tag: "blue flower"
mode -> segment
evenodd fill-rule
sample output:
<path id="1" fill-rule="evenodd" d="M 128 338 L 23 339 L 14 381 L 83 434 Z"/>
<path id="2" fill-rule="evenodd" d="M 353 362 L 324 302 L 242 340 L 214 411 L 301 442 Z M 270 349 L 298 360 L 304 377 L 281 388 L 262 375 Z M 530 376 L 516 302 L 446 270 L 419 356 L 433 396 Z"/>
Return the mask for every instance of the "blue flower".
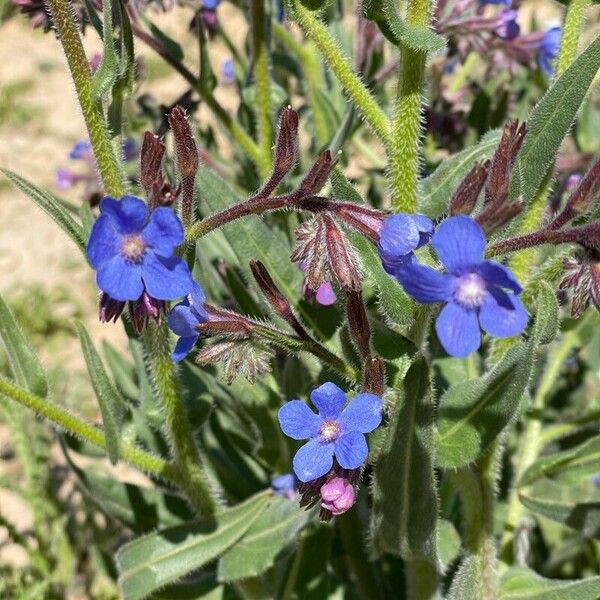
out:
<path id="1" fill-rule="evenodd" d="M 388 274 L 396 276 L 399 270 L 401 269 L 413 259 L 413 251 L 428 243 L 433 232 L 433 224 L 431 219 L 422 215 L 394 214 L 384 220 L 379 233 L 378 250 L 384 268 Z"/>
<path id="2" fill-rule="evenodd" d="M 479 0 L 479 4 L 482 5 L 500 5 L 502 4 L 508 7 L 512 5 L 512 0 Z"/>
<path id="3" fill-rule="evenodd" d="M 598 474 L 594 476 L 593 481 L 596 486 L 600 487 L 600 474 Z"/>
<path id="4" fill-rule="evenodd" d="M 123 140 L 121 147 L 123 157 L 126 162 L 130 162 L 136 159 L 138 154 L 138 148 L 136 142 L 133 138 L 128 137 Z"/>
<path id="5" fill-rule="evenodd" d="M 55 184 L 56 188 L 60 190 L 64 190 L 68 189 L 74 185 L 76 177 L 74 173 L 68 169 L 64 168 L 58 168 L 55 173 Z"/>
<path id="6" fill-rule="evenodd" d="M 69 154 L 69 158 L 73 160 L 88 159 L 92 156 L 92 150 L 90 142 L 86 140 L 78 140 L 74 145 Z"/>
<path id="7" fill-rule="evenodd" d="M 180 258 L 173 255 L 174 251 L 184 240 L 184 232 L 180 221 L 170 208 L 160 207 L 151 212 L 142 200 L 132 196 L 125 196 L 120 200 L 105 197 L 100 204 L 100 215 L 93 225 L 87 247 L 87 257 L 92 267 L 97 271 L 96 278 L 98 287 L 113 299 L 120 301 L 137 300 L 145 290 L 153 299 L 168 300 L 181 297 L 190 292 L 192 285 L 191 275 L 186 263 Z"/>
<path id="8" fill-rule="evenodd" d="M 271 488 L 274 494 L 285 497 L 292 500 L 296 494 L 296 487 L 298 482 L 296 476 L 292 473 L 288 473 L 279 476 L 272 479 L 271 484 Z"/>
<path id="9" fill-rule="evenodd" d="M 231 57 L 228 57 L 223 60 L 221 67 L 221 70 L 224 82 L 224 83 L 229 84 L 233 83 L 235 80 L 234 64 Z"/>
<path id="10" fill-rule="evenodd" d="M 221 0 L 202 0 L 202 8 L 210 10 L 216 10 L 217 7 L 220 1 Z"/>
<path id="11" fill-rule="evenodd" d="M 486 241 L 480 226 L 472 218 L 462 215 L 449 218 L 440 224 L 432 237 L 431 242 L 448 273 L 442 273 L 414 261 L 404 267 L 398 277 L 406 292 L 418 301 L 424 303 L 444 302 L 445 304 L 436 321 L 436 332 L 443 347 L 451 355 L 463 358 L 480 347 L 480 327 L 490 335 L 503 338 L 515 336 L 523 331 L 527 323 L 528 315 L 518 296 L 522 289 L 510 270 L 499 263 L 484 260 Z"/>
<path id="12" fill-rule="evenodd" d="M 520 27 L 516 20 L 518 16 L 517 10 L 504 9 L 498 16 L 499 23 L 496 29 L 496 34 L 501 38 L 507 40 L 512 40 L 519 36 L 520 31 Z"/>
<path id="13" fill-rule="evenodd" d="M 191 291 L 183 301 L 175 306 L 170 312 L 168 316 L 168 325 L 171 330 L 180 337 L 171 356 L 173 361 L 179 362 L 185 358 L 193 348 L 199 337 L 198 325 L 208 320 L 208 315 L 203 305 L 205 298 L 202 288 L 197 283 L 193 282 Z"/>
<path id="14" fill-rule="evenodd" d="M 328 382 L 315 389 L 311 394 L 311 400 L 320 413 L 316 414 L 301 400 L 293 400 L 283 405 L 279 411 L 279 420 L 283 433 L 296 440 L 310 439 L 297 452 L 293 460 L 293 469 L 300 481 L 305 482 L 314 480 L 328 473 L 332 469 L 334 456 L 341 467 L 345 469 L 357 469 L 364 463 L 368 454 L 368 448 L 364 434 L 372 431 L 380 424 L 382 416 L 382 402 L 379 397 L 368 393 L 357 394 L 344 409 L 346 398 L 345 393 L 333 383 Z"/>
<path id="15" fill-rule="evenodd" d="M 558 56 L 561 38 L 561 27 L 554 27 L 547 30 L 544 34 L 540 43 L 538 54 L 538 63 L 543 72 L 550 77 L 554 72 L 554 68 L 551 62 Z"/>

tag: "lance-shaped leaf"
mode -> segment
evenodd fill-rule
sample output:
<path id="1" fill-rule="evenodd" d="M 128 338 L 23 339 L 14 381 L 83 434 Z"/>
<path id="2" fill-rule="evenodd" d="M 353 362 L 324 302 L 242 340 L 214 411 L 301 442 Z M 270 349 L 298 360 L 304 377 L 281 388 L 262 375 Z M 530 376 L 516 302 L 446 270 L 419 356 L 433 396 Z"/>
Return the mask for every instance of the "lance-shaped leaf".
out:
<path id="1" fill-rule="evenodd" d="M 476 162 L 489 158 L 494 154 L 500 138 L 500 132 L 495 130 L 486 134 L 479 143 L 456 154 L 441 163 L 433 173 L 422 180 L 419 198 L 418 212 L 433 218 L 440 216 L 448 209 L 448 204 L 452 194 L 460 182 L 467 174 Z"/>
<path id="2" fill-rule="evenodd" d="M 542 577 L 533 571 L 525 567 L 510 567 L 502 576 L 500 584 L 500 600 L 597 600 L 600 596 L 600 577 L 593 577 L 577 580 L 555 580 Z"/>
<path id="3" fill-rule="evenodd" d="M 97 69 L 92 78 L 92 98 L 96 101 L 100 101 L 105 93 L 109 91 L 119 76 L 119 62 L 117 54 L 115 50 L 115 43 L 113 37 L 113 25 L 112 20 L 113 4 L 112 0 L 103 0 L 103 25 L 102 30 L 103 48 L 101 61 Z"/>
<path id="4" fill-rule="evenodd" d="M 578 502 L 573 499 L 569 499 L 571 490 L 565 489 L 563 494 L 568 499 L 555 499 L 548 496 L 544 486 L 544 494 L 539 496 L 520 493 L 519 498 L 522 504 L 532 512 L 564 525 L 579 532 L 586 537 L 600 539 L 600 501 L 590 501 Z"/>
<path id="5" fill-rule="evenodd" d="M 600 37 L 598 37 L 579 56 L 556 81 L 534 108 L 527 122 L 528 130 L 516 164 L 520 177 L 513 177 L 511 184 L 511 198 L 519 197 L 526 203 L 532 202 L 548 170 L 554 162 L 561 143 L 570 128 L 591 84 L 600 68 Z"/>
<path id="6" fill-rule="evenodd" d="M 42 366 L 29 344 L 4 299 L 0 295 L 0 338 L 5 348 L 12 376 L 17 383 L 40 397 L 47 396 L 47 385 L 46 376 Z"/>
<path id="7" fill-rule="evenodd" d="M 274 561 L 296 540 L 299 532 L 305 526 L 311 514 L 299 507 L 297 502 L 283 497 L 275 496 L 270 499 L 265 510 L 258 518 L 243 537 L 219 559 L 218 575 L 219 581 L 232 581 L 260 575 L 273 565 Z"/>
<path id="8" fill-rule="evenodd" d="M 437 556 L 437 519 L 438 505 L 433 464 L 433 434 L 434 410 L 428 364 L 424 358 L 417 358 L 409 369 L 399 388 L 395 390 L 396 404 L 392 409 L 383 444 L 375 468 L 373 483 L 373 502 L 372 533 L 373 543 L 377 551 L 394 553 L 405 559 Z"/>
<path id="9" fill-rule="evenodd" d="M 529 340 L 512 346 L 496 366 L 488 373 L 482 377 L 458 384 L 449 389 L 440 400 L 438 433 L 436 438 L 438 451 L 438 465 L 445 468 L 457 468 L 473 462 L 485 451 L 504 428 L 515 416 L 528 385 L 535 363 L 536 351 L 541 344 L 550 342 L 558 329 L 558 306 L 554 292 L 547 284 L 542 284 L 539 290 L 535 324 Z"/>
<path id="10" fill-rule="evenodd" d="M 117 554 L 117 562 L 119 573 L 119 583 L 124 600 L 136 600 L 145 598 L 157 590 L 177 581 L 186 575 L 212 561 L 228 549 L 244 535 L 264 510 L 268 501 L 268 495 L 263 493 L 252 497 L 244 503 L 219 513 L 212 518 L 205 518 L 197 522 L 171 528 L 139 538 L 123 546 Z"/>
<path id="11" fill-rule="evenodd" d="M 590 477 L 600 472 L 600 435 L 595 437 L 573 448 L 542 457 L 537 460 L 527 469 L 518 482 L 519 487 L 529 485 L 541 477 L 554 478 L 567 481 Z"/>
<path id="12" fill-rule="evenodd" d="M 73 219 L 73 218 L 62 205 L 60 200 L 53 195 L 39 188 L 30 182 L 11 171 L 3 169 L 0 170 L 12 183 L 29 197 L 40 208 L 54 220 L 68 236 L 72 239 L 82 252 L 84 252 L 86 241 L 82 226 Z"/>
<path id="13" fill-rule="evenodd" d="M 454 576 L 449 590 L 445 600 L 459 600 L 483 598 L 482 593 L 481 570 L 478 564 L 478 557 L 470 554 L 465 556 Z"/>
<path id="14" fill-rule="evenodd" d="M 110 461 L 114 464 L 118 461 L 120 433 L 124 412 L 124 406 L 123 401 L 111 381 L 84 325 L 80 322 L 76 322 L 77 331 L 93 388 L 98 401 L 103 421 L 107 451 Z"/>

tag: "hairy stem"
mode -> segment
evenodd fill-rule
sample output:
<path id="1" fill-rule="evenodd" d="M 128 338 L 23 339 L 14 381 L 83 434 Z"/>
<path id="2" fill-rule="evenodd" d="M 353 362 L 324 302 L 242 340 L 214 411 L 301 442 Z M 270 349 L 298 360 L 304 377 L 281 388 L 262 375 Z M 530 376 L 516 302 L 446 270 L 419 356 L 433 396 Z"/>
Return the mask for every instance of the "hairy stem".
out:
<path id="1" fill-rule="evenodd" d="M 568 67 L 575 59 L 577 54 L 578 46 L 584 22 L 584 13 L 586 8 L 591 4 L 591 0 L 572 0 L 568 5 L 564 23 L 562 30 L 562 36 L 555 76 L 556 78 L 560 77 Z"/>
<path id="2" fill-rule="evenodd" d="M 272 112 L 270 90 L 269 53 L 264 0 L 251 0 L 252 37 L 254 66 L 254 75 L 256 94 L 256 111 L 258 130 L 258 143 L 261 153 L 261 159 L 258 165 L 260 173 L 264 177 L 268 176 L 271 166 L 272 126 Z"/>
<path id="3" fill-rule="evenodd" d="M 303 6 L 300 0 L 291 0 L 297 20 L 306 35 L 314 41 L 324 60 L 340 82 L 345 92 L 354 103 L 374 132 L 389 149 L 391 141 L 389 122 L 384 112 L 377 103 L 373 96 L 359 76 L 354 70 L 347 57 L 343 54 L 335 40 L 331 36 L 321 21 L 309 10 Z"/>
<path id="4" fill-rule="evenodd" d="M 104 450 L 106 446 L 104 433 L 98 428 L 75 416 L 56 404 L 31 393 L 5 379 L 0 377 L 0 394 L 32 410 L 37 414 L 47 419 L 70 434 Z M 120 452 L 120 458 L 132 466 L 144 472 L 173 483 L 179 484 L 181 479 L 178 468 L 155 456 L 121 441 Z"/>
<path id="5" fill-rule="evenodd" d="M 392 205 L 395 211 L 412 213 L 416 212 L 421 138 L 421 116 L 426 52 L 409 47 L 404 43 L 400 43 L 400 54 L 399 75 L 396 104 L 393 116 L 390 159 L 390 171 L 392 198 Z M 406 23 L 412 26 L 428 27 L 430 18 L 430 0 L 409 0 L 407 4 Z"/>
<path id="6" fill-rule="evenodd" d="M 192 505 L 204 515 L 214 514 L 217 506 L 207 482 L 207 477 L 203 471 L 201 458 L 187 414 L 183 405 L 173 363 L 170 356 L 168 329 L 164 322 L 158 325 L 150 324 L 144 333 L 144 344 L 148 356 L 156 390 L 164 412 L 165 426 L 171 445 L 174 461 L 181 473 L 181 485 Z"/>
<path id="7" fill-rule="evenodd" d="M 117 198 L 121 197 L 126 191 L 126 179 L 120 162 L 113 146 L 103 113 L 101 99 L 94 99 L 92 93 L 92 78 L 90 66 L 83 47 L 71 3 L 66 0 L 45 0 L 65 53 L 87 129 L 91 145 L 94 153 L 99 174 L 107 194 Z"/>
<path id="8" fill-rule="evenodd" d="M 521 439 L 520 450 L 516 462 L 515 476 L 508 503 L 508 511 L 501 543 L 501 558 L 505 564 L 511 564 L 513 560 L 512 544 L 524 512 L 524 508 L 519 499 L 516 484 L 526 470 L 536 459 L 542 447 L 542 421 L 539 415 L 544 408 L 548 397 L 551 393 L 560 374 L 565 361 L 573 349 L 579 342 L 579 332 L 589 324 L 594 314 L 591 309 L 579 322 L 576 328 L 566 333 L 560 343 L 551 354 L 539 384 L 530 409 L 530 415 L 528 419 L 524 434 Z"/>

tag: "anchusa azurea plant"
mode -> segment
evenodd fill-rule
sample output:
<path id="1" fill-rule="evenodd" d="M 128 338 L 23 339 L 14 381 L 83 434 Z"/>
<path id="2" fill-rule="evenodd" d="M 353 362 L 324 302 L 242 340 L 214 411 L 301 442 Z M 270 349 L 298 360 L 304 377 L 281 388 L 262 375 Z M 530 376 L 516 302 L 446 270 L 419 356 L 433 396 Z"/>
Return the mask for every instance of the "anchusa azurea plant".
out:
<path id="1" fill-rule="evenodd" d="M 56 425 L 75 482 L 92 501 L 89 522 L 102 513 L 112 528 L 102 539 L 90 532 L 114 592 L 127 600 L 156 597 L 474 599 L 558 597 L 600 598 L 598 502 L 600 289 L 600 144 L 597 138 L 600 39 L 584 26 L 589 0 L 567 2 L 562 24 L 526 18 L 525 2 L 465 0 L 328 2 L 324 0 L 161 2 L 47 2 L 43 5 L 18 3 L 36 26 L 53 27 L 67 59 L 87 133 L 69 154 L 85 171 L 58 170 L 58 191 L 82 195 L 79 209 L 8 170 L 5 175 L 65 230 L 93 272 L 103 328 L 124 327 L 130 357 L 105 342 L 100 354 L 83 324 L 76 324 L 102 424 L 90 424 L 48 393 L 43 370 L 8 309 L 0 304 L 0 332 L 9 356 L 10 374 L 0 377 L 2 403 L 23 405 Z M 143 47 L 168 65 L 180 84 L 170 100 L 157 100 L 136 53 Z M 144 484 L 125 483 L 98 453 L 145 473 Z M 180 37 L 161 30 L 156 9 L 180 14 Z M 82 44 L 84 34 L 101 36 L 104 51 L 91 65 Z"/>

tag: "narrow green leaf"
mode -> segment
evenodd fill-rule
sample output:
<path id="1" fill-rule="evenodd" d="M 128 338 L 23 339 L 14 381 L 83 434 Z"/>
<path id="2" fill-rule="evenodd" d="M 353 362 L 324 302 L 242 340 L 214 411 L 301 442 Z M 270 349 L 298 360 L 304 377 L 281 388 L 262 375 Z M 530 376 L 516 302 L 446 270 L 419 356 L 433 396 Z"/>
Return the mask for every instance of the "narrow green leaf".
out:
<path id="1" fill-rule="evenodd" d="M 265 510 L 258 518 L 243 537 L 220 558 L 218 570 L 218 579 L 225 582 L 237 580 L 260 575 L 272 566 L 274 562 L 288 546 L 296 541 L 299 532 L 306 524 L 311 514 L 299 507 L 298 502 L 274 495 L 270 500 Z"/>
<path id="2" fill-rule="evenodd" d="M 456 600 L 477 599 L 482 598 L 482 584 L 480 578 L 480 570 L 477 563 L 477 557 L 469 554 L 465 556 L 453 578 L 450 588 L 445 600 Z"/>
<path id="3" fill-rule="evenodd" d="M 573 500 L 557 500 L 520 493 L 519 498 L 523 505 L 534 513 L 540 515 L 578 531 L 585 537 L 600 539 L 600 501 L 581 502 L 577 502 Z"/>
<path id="4" fill-rule="evenodd" d="M 461 179 L 466 175 L 476 162 L 490 158 L 496 150 L 500 137 L 500 132 L 495 130 L 486 134 L 479 143 L 454 155 L 440 164 L 435 171 L 421 182 L 421 193 L 419 197 L 418 211 L 422 214 L 435 218 L 447 211 L 450 198 Z"/>
<path id="5" fill-rule="evenodd" d="M 5 348 L 12 375 L 16 383 L 41 397 L 48 395 L 46 376 L 42 366 L 32 349 L 4 299 L 0 295 L 0 337 Z"/>
<path id="6" fill-rule="evenodd" d="M 263 493 L 252 497 L 244 503 L 221 512 L 211 519 L 206 518 L 199 521 L 157 532 L 137 539 L 123 546 L 117 553 L 117 564 L 120 575 L 119 584 L 125 600 L 135 600 L 144 598 L 168 584 L 174 582 L 218 557 L 244 535 L 265 509 L 268 502 L 268 495 Z"/>
<path id="7" fill-rule="evenodd" d="M 11 171 L 3 169 L 0 170 L 12 183 L 29 197 L 40 208 L 52 218 L 75 243 L 82 252 L 85 253 L 86 240 L 82 228 L 62 206 L 60 200 L 51 194 L 43 190 Z"/>
<path id="8" fill-rule="evenodd" d="M 439 557 L 444 572 L 452 562 L 456 559 L 460 552 L 461 548 L 461 541 L 460 536 L 453 524 L 446 519 L 440 518 L 438 521 L 437 538 L 437 542 Z"/>
<path id="9" fill-rule="evenodd" d="M 555 580 L 544 578 L 526 567 L 511 567 L 503 574 L 500 584 L 500 600 L 597 600 L 600 596 L 600 577 L 594 577 L 572 581 L 566 580 Z"/>
<path id="10" fill-rule="evenodd" d="M 600 37 L 597 37 L 579 56 L 556 81 L 534 108 L 528 121 L 528 131 L 517 161 L 517 167 L 520 177 L 514 177 L 511 186 L 511 198 L 519 197 L 526 203 L 531 202 L 536 195 L 545 176 L 555 159 L 562 141 L 568 132 L 593 80 L 600 67 Z"/>
<path id="11" fill-rule="evenodd" d="M 123 419 L 124 409 L 123 401 L 108 376 L 101 359 L 83 323 L 77 321 L 75 324 L 90 377 L 99 405 L 103 421 L 107 452 L 110 460 L 114 465 L 118 461 L 119 451 L 120 431 Z"/>
<path id="12" fill-rule="evenodd" d="M 374 546 L 380 553 L 389 552 L 406 559 L 437 556 L 437 519 L 438 505 L 433 464 L 433 436 L 434 410 L 428 365 L 424 358 L 418 358 L 409 369 L 399 388 L 395 390 L 396 404 L 392 410 L 385 440 L 375 467 L 373 483 L 373 504 L 372 535 Z"/>
<path id="13" fill-rule="evenodd" d="M 102 56 L 100 64 L 92 77 L 92 97 L 94 101 L 100 101 L 105 93 L 109 91 L 119 76 L 119 63 L 114 44 L 112 18 L 113 4 L 113 0 L 103 0 L 103 26 L 102 30 L 103 48 Z"/>
<path id="14" fill-rule="evenodd" d="M 595 437 L 573 448 L 542 457 L 535 461 L 525 472 L 519 481 L 517 486 L 521 487 L 529 485 L 539 478 L 544 477 L 563 479 L 575 479 L 591 477 L 600 471 L 600 435 Z"/>
<path id="15" fill-rule="evenodd" d="M 439 466 L 446 468 L 457 468 L 471 463 L 485 451 L 503 429 L 515 416 L 528 385 L 535 364 L 536 352 L 540 344 L 550 342 L 558 328 L 558 306 L 555 295 L 548 284 L 539 287 L 535 325 L 528 342 L 520 342 L 511 347 L 498 364 L 488 373 L 482 377 L 464 382 L 451 387 L 440 400 L 437 442 Z"/>
<path id="16" fill-rule="evenodd" d="M 184 57 L 184 53 L 180 44 L 166 34 L 146 17 L 142 13 L 139 18 L 147 25 L 155 38 L 160 42 L 167 54 L 177 61 L 183 61 Z"/>

